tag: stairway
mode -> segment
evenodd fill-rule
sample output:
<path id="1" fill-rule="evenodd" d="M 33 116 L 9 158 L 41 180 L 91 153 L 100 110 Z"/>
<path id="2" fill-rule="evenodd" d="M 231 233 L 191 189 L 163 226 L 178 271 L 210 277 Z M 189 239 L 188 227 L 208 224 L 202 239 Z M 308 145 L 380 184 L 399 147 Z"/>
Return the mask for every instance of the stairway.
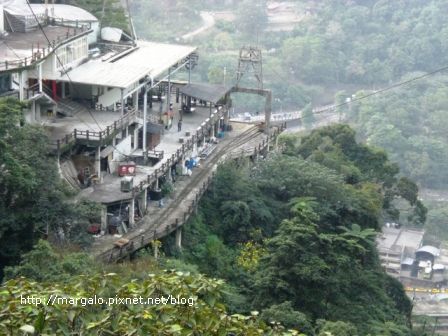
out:
<path id="1" fill-rule="evenodd" d="M 89 108 L 82 104 L 74 101 L 70 99 L 59 99 L 57 103 L 57 113 L 59 113 L 67 117 L 72 117 L 77 114 L 79 113 L 83 114 L 85 111 L 85 113 L 89 113 Z"/>

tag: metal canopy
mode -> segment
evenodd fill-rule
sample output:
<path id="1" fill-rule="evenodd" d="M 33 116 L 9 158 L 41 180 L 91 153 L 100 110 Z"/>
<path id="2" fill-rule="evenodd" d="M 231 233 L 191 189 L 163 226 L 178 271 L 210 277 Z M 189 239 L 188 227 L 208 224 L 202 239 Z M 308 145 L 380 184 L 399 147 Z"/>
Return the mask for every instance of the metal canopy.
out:
<path id="1" fill-rule="evenodd" d="M 208 102 L 215 103 L 215 104 L 220 100 L 228 93 L 232 90 L 233 86 L 228 86 L 218 85 L 199 83 L 192 84 L 188 84 L 180 88 L 181 93 L 190 97 L 194 98 Z"/>
<path id="2" fill-rule="evenodd" d="M 434 246 L 426 245 L 417 250 L 416 253 L 420 253 L 422 252 L 430 254 L 434 256 L 439 256 L 440 254 L 440 250 Z"/>
<path id="3" fill-rule="evenodd" d="M 150 76 L 156 78 L 164 73 L 170 68 L 186 58 L 191 54 L 196 51 L 196 47 L 148 42 L 144 41 L 137 41 L 137 48 L 117 59 L 112 61 L 104 61 L 100 59 L 91 60 L 69 71 L 68 76 L 64 74 L 53 79 L 61 81 L 69 81 L 75 83 L 85 84 L 126 89 L 130 87 L 146 76 Z"/>

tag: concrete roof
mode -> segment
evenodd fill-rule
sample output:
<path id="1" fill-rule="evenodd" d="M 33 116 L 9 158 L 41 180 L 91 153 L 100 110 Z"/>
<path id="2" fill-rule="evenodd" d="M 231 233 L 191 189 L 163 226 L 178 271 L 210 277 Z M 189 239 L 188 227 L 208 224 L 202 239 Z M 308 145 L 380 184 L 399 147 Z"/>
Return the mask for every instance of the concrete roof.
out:
<path id="1" fill-rule="evenodd" d="M 119 88 L 127 88 L 132 84 L 139 81 L 142 77 L 149 75 L 155 78 L 162 74 L 171 67 L 195 51 L 196 47 L 166 44 L 142 41 L 137 41 L 137 48 L 128 54 L 115 61 L 103 61 L 100 59 L 91 60 L 68 72 L 69 78 L 66 74 L 52 79 L 63 81 L 70 81 L 76 83 Z"/>
<path id="2" fill-rule="evenodd" d="M 45 34 L 39 29 L 27 33 L 15 32 L 10 32 L 6 35 L 0 37 L 0 61 L 21 59 L 23 58 L 32 56 L 32 47 L 34 47 L 34 51 L 36 51 L 37 46 L 47 48 L 48 46 L 47 36 L 50 41 L 57 41 L 58 37 L 65 39 L 68 32 L 72 37 L 74 30 L 74 28 L 59 26 L 45 26 L 43 29 Z M 5 48 L 4 44 L 8 45 Z"/>

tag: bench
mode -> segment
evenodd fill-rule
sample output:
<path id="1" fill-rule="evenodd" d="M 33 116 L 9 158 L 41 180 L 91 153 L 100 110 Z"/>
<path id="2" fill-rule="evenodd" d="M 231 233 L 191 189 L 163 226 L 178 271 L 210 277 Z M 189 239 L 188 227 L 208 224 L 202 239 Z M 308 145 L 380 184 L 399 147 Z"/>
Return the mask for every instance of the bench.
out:
<path id="1" fill-rule="evenodd" d="M 200 156 L 201 158 L 205 158 L 209 156 L 216 148 L 218 146 L 214 145 L 210 145 L 208 146 L 204 149 L 201 152 Z"/>

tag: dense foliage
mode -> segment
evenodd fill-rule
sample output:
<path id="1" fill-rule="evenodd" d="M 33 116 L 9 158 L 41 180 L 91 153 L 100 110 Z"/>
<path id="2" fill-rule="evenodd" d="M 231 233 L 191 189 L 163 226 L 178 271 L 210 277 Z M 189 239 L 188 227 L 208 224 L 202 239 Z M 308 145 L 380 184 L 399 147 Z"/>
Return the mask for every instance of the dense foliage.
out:
<path id="1" fill-rule="evenodd" d="M 55 158 L 50 155 L 51 151 L 48 139 L 43 127 L 28 124 L 24 124 L 22 111 L 23 105 L 14 99 L 2 99 L 0 103 L 0 243 L 2 247 L 0 251 L 0 278 L 4 266 L 18 263 L 22 254 L 31 249 L 35 242 L 41 237 L 50 237 L 59 242 L 73 241 L 82 245 L 89 242 L 86 238 L 85 229 L 90 219 L 98 217 L 97 208 L 88 203 L 72 204 L 66 201 L 70 195 L 60 180 Z"/>
<path id="2" fill-rule="evenodd" d="M 130 279 L 127 271 L 120 274 L 111 273 L 103 274 L 99 273 L 68 278 L 63 282 L 35 282 L 22 277 L 7 281 L 0 289 L 0 334 L 5 335 L 131 335 L 291 335 L 300 335 L 295 331 L 278 326 L 269 327 L 257 317 L 258 313 L 254 312 L 248 316 L 228 313 L 225 305 L 221 302 L 223 294 L 222 280 L 207 279 L 204 276 L 172 271 L 168 272 L 147 273 L 138 279 Z"/>
<path id="3" fill-rule="evenodd" d="M 409 335 L 408 325 L 412 305 L 404 293 L 400 283 L 385 274 L 378 260 L 374 239 L 382 220 L 399 215 L 393 201 L 398 199 L 407 204 L 415 224 L 421 225 L 425 218 L 426 210 L 417 199 L 418 188 L 410 180 L 398 177 L 398 167 L 390 163 L 384 152 L 356 142 L 354 133 L 348 126 L 338 125 L 317 130 L 302 138 L 294 134 L 281 137 L 282 152 L 273 154 L 263 161 L 259 161 L 252 167 L 245 162 L 230 163 L 219 169 L 213 188 L 202 202 L 198 215 L 185 226 L 184 239 L 187 248 L 182 255 L 184 260 L 199 265 L 199 271 L 229 280 L 229 295 L 227 299 L 231 308 L 241 311 L 260 310 L 266 320 L 274 319 L 288 326 L 294 327 L 309 335 L 324 334 L 328 330 L 345 330 L 345 335 Z"/>

